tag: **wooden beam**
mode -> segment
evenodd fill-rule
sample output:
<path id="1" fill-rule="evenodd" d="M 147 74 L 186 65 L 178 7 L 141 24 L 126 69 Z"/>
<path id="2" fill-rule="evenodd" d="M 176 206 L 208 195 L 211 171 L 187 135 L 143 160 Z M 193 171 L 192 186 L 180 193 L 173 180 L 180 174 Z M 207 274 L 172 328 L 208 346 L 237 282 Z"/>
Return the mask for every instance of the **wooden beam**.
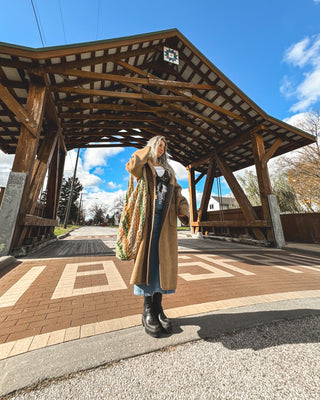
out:
<path id="1" fill-rule="evenodd" d="M 45 108 L 47 95 L 47 91 L 46 87 L 31 80 L 28 94 L 26 107 L 28 113 L 36 123 L 35 129 L 36 137 L 24 125 L 22 126 L 18 142 L 15 156 L 12 168 L 12 172 L 21 172 L 26 174 L 26 180 L 24 190 L 21 201 L 19 213 L 23 219 L 27 210 L 26 208 L 30 189 L 31 175 L 35 161 L 35 157 L 37 152 L 40 135 Z M 16 226 L 11 245 L 12 248 L 22 244 L 26 233 L 26 230 L 18 226 Z"/>
<path id="2" fill-rule="evenodd" d="M 1 207 L 1 203 L 4 195 L 5 189 L 5 187 L 0 187 L 0 205 Z"/>
<path id="3" fill-rule="evenodd" d="M 189 188 L 190 208 L 190 222 L 195 222 L 197 219 L 197 211 L 196 198 L 195 179 L 195 174 L 193 169 L 189 169 L 191 170 L 188 170 L 189 180 Z"/>
<path id="4" fill-rule="evenodd" d="M 32 215 L 28 214 L 27 214 L 24 219 L 20 221 L 20 225 L 23 226 L 48 226 L 56 226 L 57 224 L 57 220 L 53 219 L 50 219 Z"/>
<path id="5" fill-rule="evenodd" d="M 198 221 L 191 223 L 191 226 L 198 227 L 241 227 L 262 228 L 270 228 L 271 224 L 264 220 L 255 220 L 251 221 L 243 220 L 233 220 L 215 221 L 209 220 L 211 221 Z"/>
<path id="6" fill-rule="evenodd" d="M 63 113 L 60 114 L 60 115 L 62 119 L 63 118 L 78 120 L 88 120 L 121 121 L 140 121 L 144 122 L 153 121 L 161 121 L 160 117 L 154 116 L 125 116 L 117 114 L 102 114 L 98 113 L 88 114 Z"/>
<path id="7" fill-rule="evenodd" d="M 58 141 L 55 147 L 54 152 L 49 165 L 48 172 L 47 193 L 45 213 L 46 216 L 53 219 L 56 219 L 56 212 L 58 208 L 58 168 L 60 156 L 60 149 L 59 136 Z"/>
<path id="8" fill-rule="evenodd" d="M 199 173 L 199 176 L 196 178 L 194 184 L 195 182 L 195 185 L 202 179 L 205 174 L 203 171 L 200 175 Z M 188 166 L 187 169 L 189 168 Z"/>
<path id="9" fill-rule="evenodd" d="M 50 67 L 50 73 L 53 73 L 68 76 L 74 76 L 83 78 L 87 78 L 91 80 L 106 81 L 112 81 L 129 83 L 133 83 L 142 85 L 162 87 L 175 88 L 195 89 L 202 90 L 214 90 L 213 86 L 206 84 L 195 84 L 187 82 L 178 81 L 162 80 L 163 79 L 149 77 L 145 78 L 141 78 L 126 76 L 118 74 L 102 73 L 92 72 L 75 69 L 59 67 Z"/>
<path id="10" fill-rule="evenodd" d="M 26 208 L 30 214 L 34 213 L 37 203 L 38 198 L 46 175 L 47 170 L 52 158 L 54 150 L 56 146 L 59 133 L 56 131 L 49 131 L 45 136 L 40 147 L 37 158 L 35 161 L 29 193 Z"/>
<path id="11" fill-rule="evenodd" d="M 266 130 L 266 128 L 263 124 L 259 124 L 253 128 L 243 133 L 238 134 L 235 138 L 231 139 L 231 141 L 218 147 L 217 146 L 216 152 L 219 154 L 223 154 L 221 153 L 227 152 L 240 145 L 246 142 L 251 140 L 252 135 L 256 133 L 261 133 Z"/>
<path id="12" fill-rule="evenodd" d="M 15 115 L 20 121 L 30 132 L 35 138 L 37 134 L 36 123 L 36 122 L 32 117 L 19 103 L 11 94 L 7 88 L 5 87 L 0 83 L 0 97 L 1 99 L 6 105 Z"/>
<path id="13" fill-rule="evenodd" d="M 69 87 L 63 87 L 51 86 L 51 90 L 55 92 L 72 93 L 79 94 L 91 97 L 95 96 L 104 97 L 113 97 L 117 98 L 126 99 L 132 98 L 133 99 L 161 101 L 182 101 L 186 102 L 190 100 L 183 96 L 169 95 L 153 95 L 141 93 L 137 93 L 121 92 L 105 90 L 89 89 Z"/>
<path id="14" fill-rule="evenodd" d="M 265 156 L 265 150 L 263 137 L 259 134 L 252 135 L 252 145 L 257 175 L 259 189 L 262 208 L 264 217 L 266 221 L 271 221 L 271 217 L 270 212 L 268 200 L 268 195 L 272 193 L 272 189 L 268 171 L 267 163 L 263 163 L 262 161 Z M 275 241 L 274 235 L 272 229 L 268 233 L 268 240 Z"/>
<path id="15" fill-rule="evenodd" d="M 199 103 L 204 105 L 211 109 L 215 110 L 219 113 L 245 123 L 251 125 L 251 123 L 241 116 L 216 105 L 213 104 L 209 101 L 201 98 L 201 97 L 194 95 L 190 93 L 185 93 L 184 91 L 173 89 L 169 89 L 173 92 L 186 97 L 191 101 Z M 143 76 L 147 76 L 147 75 L 154 78 L 158 78 L 157 77 L 149 73 L 149 74 L 140 69 L 136 67 L 134 67 L 127 63 L 122 61 L 118 61 L 117 63 L 122 66 L 134 72 L 138 73 Z"/>
<path id="16" fill-rule="evenodd" d="M 226 124 L 213 120 L 212 119 L 205 116 L 200 113 L 196 112 L 185 106 L 170 103 L 168 104 L 164 104 L 162 107 L 163 111 L 168 112 L 172 111 L 176 111 L 181 112 L 185 114 L 189 114 L 215 127 L 217 126 L 223 129 L 229 130 L 232 128 Z M 139 86 L 131 84 L 126 84 L 126 86 L 138 92 L 153 95 L 155 94 L 149 90 L 141 88 Z M 216 135 L 220 137 L 223 136 L 219 131 L 216 131 Z M 198 129 L 202 129 L 199 126 Z"/>
<path id="17" fill-rule="evenodd" d="M 266 129 L 263 124 L 260 124 L 256 127 L 255 127 L 247 132 L 241 134 L 234 139 L 233 139 L 229 142 L 216 148 L 215 151 L 216 154 L 223 154 L 223 152 L 228 151 L 242 143 L 251 140 L 251 136 L 256 133 L 262 131 Z M 213 153 L 211 152 L 194 162 L 190 164 L 191 169 L 192 168 L 196 168 L 206 163 L 213 157 Z"/>
<path id="18" fill-rule="evenodd" d="M 225 178 L 240 207 L 243 213 L 245 218 L 250 222 L 258 219 L 257 215 L 251 204 L 248 199 L 243 190 L 234 176 L 231 170 L 222 159 L 216 154 L 214 155 L 218 167 L 222 174 Z M 265 236 L 259 229 L 255 229 L 254 232 L 258 240 L 265 240 Z"/>
<path id="19" fill-rule="evenodd" d="M 156 106 L 158 107 L 144 105 L 142 102 L 136 105 L 128 105 L 128 106 L 113 104 L 100 103 L 96 102 L 92 103 L 88 103 L 77 101 L 56 101 L 57 106 L 72 108 L 77 109 L 91 109 L 104 110 L 117 111 L 130 112 L 135 113 L 140 112 L 144 113 L 153 111 L 158 113 L 165 112 L 161 106 Z"/>
<path id="20" fill-rule="evenodd" d="M 57 162 L 57 184 L 56 188 L 55 207 L 54 212 L 52 216 L 54 218 L 56 218 L 57 214 L 60 196 L 63 178 L 63 174 L 64 170 L 65 160 L 67 152 L 61 151 L 59 151 Z M 48 187 L 48 192 L 49 194 L 50 187 Z"/>
<path id="21" fill-rule="evenodd" d="M 32 170 L 34 162 L 41 130 L 47 94 L 46 87 L 31 83 L 28 94 L 27 103 L 27 111 L 31 118 L 35 122 L 34 133 L 31 133 L 30 129 L 24 126 L 22 126 L 20 134 L 15 157 L 12 169 L 13 172 L 23 172 L 28 173 Z"/>
<path id="22" fill-rule="evenodd" d="M 118 52 L 114 54 L 105 54 L 101 56 L 96 57 L 95 54 L 93 57 L 82 59 L 79 57 L 74 61 L 68 61 L 65 59 L 58 65 L 66 68 L 80 68 L 86 66 L 92 66 L 92 65 L 108 63 L 108 62 L 112 63 L 122 59 L 127 58 L 138 56 L 142 54 L 150 53 L 159 51 L 163 49 L 163 44 L 158 44 L 156 45 L 151 45 L 146 48 L 142 48 L 134 50 L 129 50 L 125 52 Z M 76 49 L 74 48 L 70 51 L 69 49 L 68 53 L 74 55 L 76 50 L 77 53 L 82 53 L 86 51 L 82 46 Z M 43 67 L 43 72 L 51 73 L 50 68 L 55 68 L 56 66 L 47 66 Z M 60 49 L 59 55 L 51 55 L 48 57 L 62 57 Z M 40 52 L 38 57 L 42 59 L 44 51 Z M 92 46 L 90 50 L 88 47 L 88 52 L 92 51 Z M 101 51 L 100 47 L 98 51 Z"/>
<path id="23" fill-rule="evenodd" d="M 264 167 L 267 165 L 268 161 L 272 158 L 274 154 L 282 143 L 284 141 L 280 138 L 277 138 L 270 148 L 269 149 L 262 157 L 261 161 Z"/>
<path id="24" fill-rule="evenodd" d="M 208 168 L 207 173 L 206 179 L 203 191 L 200 207 L 198 211 L 198 221 L 201 221 L 206 220 L 207 216 L 207 209 L 211 194 L 214 178 L 216 170 L 216 166 L 214 158 L 213 158 L 210 163 Z"/>

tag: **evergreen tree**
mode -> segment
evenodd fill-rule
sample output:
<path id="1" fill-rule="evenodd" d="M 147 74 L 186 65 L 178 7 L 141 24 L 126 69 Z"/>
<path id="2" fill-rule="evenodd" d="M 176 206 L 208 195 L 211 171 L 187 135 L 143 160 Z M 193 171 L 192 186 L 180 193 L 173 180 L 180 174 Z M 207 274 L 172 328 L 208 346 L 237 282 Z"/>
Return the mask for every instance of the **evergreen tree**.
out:
<path id="1" fill-rule="evenodd" d="M 59 203 L 58 212 L 58 216 L 63 223 L 65 217 L 68 201 L 70 194 L 72 183 L 72 177 L 67 178 L 63 180 L 61 188 Z M 79 203 L 77 201 L 83 188 L 78 178 L 75 178 L 74 186 L 73 189 L 73 193 L 70 211 L 68 222 L 68 224 L 75 224 L 77 220 L 79 209 Z"/>

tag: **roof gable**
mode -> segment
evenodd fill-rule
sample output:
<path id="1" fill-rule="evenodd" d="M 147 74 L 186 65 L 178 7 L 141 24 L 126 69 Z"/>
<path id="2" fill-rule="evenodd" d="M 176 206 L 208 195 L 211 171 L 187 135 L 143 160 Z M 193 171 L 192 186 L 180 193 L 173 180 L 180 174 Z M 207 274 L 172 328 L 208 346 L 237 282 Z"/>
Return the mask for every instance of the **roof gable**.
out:
<path id="1" fill-rule="evenodd" d="M 200 171 L 205 171 L 214 151 L 218 152 L 233 171 L 254 164 L 251 145 L 251 135 L 258 132 L 263 135 L 266 151 L 271 149 L 276 140 L 282 141 L 274 155 L 282 154 L 313 142 L 314 138 L 309 134 L 267 115 L 217 68 L 176 29 L 110 40 L 51 48 L 36 49 L 0 44 L 0 82 L 21 105 L 25 107 L 30 79 L 36 77 L 47 85 L 51 101 L 47 104 L 52 110 L 47 110 L 41 135 L 42 141 L 46 131 L 54 125 L 61 127 L 67 150 L 82 147 L 109 147 L 122 146 L 143 147 L 150 137 L 160 134 L 167 138 L 171 157 L 186 166 L 192 164 Z M 18 141 L 21 122 L 2 100 L 0 95 L 0 148 L 7 153 L 14 153 Z M 179 66 L 164 60 L 164 45 L 179 52 Z M 218 169 L 215 174 L 221 175 Z"/>

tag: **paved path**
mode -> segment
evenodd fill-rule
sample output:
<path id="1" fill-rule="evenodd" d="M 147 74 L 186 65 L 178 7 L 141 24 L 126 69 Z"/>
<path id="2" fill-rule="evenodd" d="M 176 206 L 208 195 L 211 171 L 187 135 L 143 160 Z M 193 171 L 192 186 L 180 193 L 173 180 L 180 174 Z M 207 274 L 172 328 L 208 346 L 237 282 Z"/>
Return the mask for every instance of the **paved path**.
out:
<path id="1" fill-rule="evenodd" d="M 15 360 L 30 362 L 42 350 L 48 354 L 57 349 L 70 349 L 75 359 L 74 346 L 90 342 L 91 348 L 94 341 L 100 345 L 102 340 L 108 340 L 130 331 L 141 334 L 141 319 L 142 299 L 132 295 L 133 289 L 129 282 L 133 262 L 120 262 L 114 255 L 115 229 L 103 227 L 93 227 L 76 230 L 70 236 L 17 261 L 0 271 L 0 361 L 0 368 L 7 371 L 17 367 Z M 165 297 L 164 305 L 169 317 L 173 318 L 174 336 L 154 342 L 154 338 L 146 338 L 152 349 L 189 340 L 194 333 L 188 335 L 182 334 L 181 321 L 188 327 L 188 318 L 193 319 L 199 316 L 247 308 L 252 311 L 271 309 L 273 304 L 293 302 L 293 309 L 305 310 L 309 303 L 309 313 L 320 308 L 320 256 L 216 241 L 196 239 L 182 233 L 179 237 L 179 273 L 177 294 Z M 55 372 L 51 371 L 48 376 L 57 376 L 108 362 L 109 357 L 81 364 L 75 360 L 74 370 L 59 368 L 59 362 Z M 202 327 L 197 332 L 197 338 L 209 335 L 213 325 L 205 318 L 205 322 L 198 321 Z M 6 385 L 4 381 L 4 390 L 0 395 L 14 389 L 17 383 Z M 25 385 L 35 382 L 38 378 L 34 374 L 31 380 L 26 379 Z M 126 356 L 132 355 L 126 346 Z M 303 310 L 302 315 L 309 314 Z M 247 325 L 242 321 L 241 326 Z"/>

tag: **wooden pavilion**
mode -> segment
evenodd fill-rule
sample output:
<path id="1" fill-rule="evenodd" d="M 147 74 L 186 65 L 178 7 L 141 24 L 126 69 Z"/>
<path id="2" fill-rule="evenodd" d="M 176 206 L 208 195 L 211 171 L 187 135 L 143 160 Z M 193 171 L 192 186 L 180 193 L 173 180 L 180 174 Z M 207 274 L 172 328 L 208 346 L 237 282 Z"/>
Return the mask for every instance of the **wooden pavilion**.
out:
<path id="1" fill-rule="evenodd" d="M 132 146 L 138 148 L 143 147 L 148 139 L 160 133 L 168 139 L 171 158 L 181 163 L 188 169 L 190 194 L 191 224 L 193 232 L 221 227 L 243 228 L 257 239 L 275 242 L 274 229 L 268 198 L 272 194 L 267 165 L 270 158 L 315 142 L 313 136 L 268 115 L 238 88 L 176 29 L 97 42 L 36 49 L 0 43 L 0 148 L 3 152 L 16 155 L 7 185 L 0 193 L 0 255 L 5 255 L 22 246 L 52 235 L 56 221 L 58 200 L 62 181 L 66 151 L 76 148 Z M 210 217 L 207 208 L 214 178 L 224 176 L 240 206 L 240 218 L 225 220 Z M 256 166 L 262 205 L 260 212 L 253 208 L 233 175 L 235 171 L 252 165 Z M 200 209 L 196 207 L 196 184 L 206 175 Z M 44 205 L 39 205 L 39 196 L 47 175 L 47 199 Z"/>

